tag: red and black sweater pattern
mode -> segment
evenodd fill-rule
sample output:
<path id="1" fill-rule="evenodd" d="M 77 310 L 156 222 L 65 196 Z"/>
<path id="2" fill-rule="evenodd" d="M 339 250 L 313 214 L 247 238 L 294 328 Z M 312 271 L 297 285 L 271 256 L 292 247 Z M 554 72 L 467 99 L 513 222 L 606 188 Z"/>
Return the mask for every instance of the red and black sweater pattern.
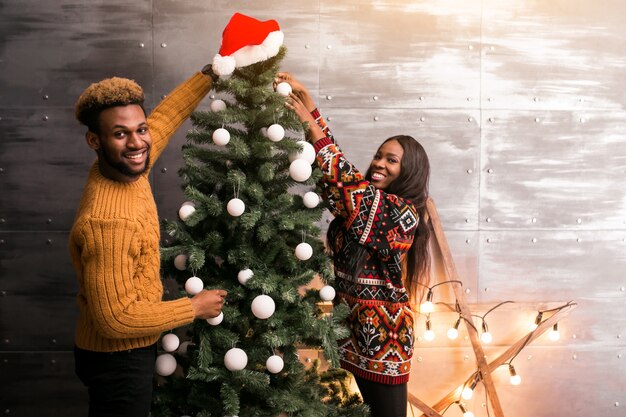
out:
<path id="1" fill-rule="evenodd" d="M 335 242 L 328 242 L 334 249 L 333 263 L 339 302 L 346 304 L 351 311 L 347 321 L 352 335 L 339 343 L 339 350 L 342 367 L 361 378 L 380 383 L 392 385 L 406 383 L 409 378 L 414 341 L 414 319 L 409 303 L 409 298 L 402 280 L 402 258 L 413 242 L 419 218 L 411 202 L 376 188 L 348 161 L 336 143 L 325 122 L 317 109 L 311 113 L 326 136 L 314 144 L 317 156 L 317 162 L 323 173 L 322 183 L 324 199 L 328 202 L 333 215 L 344 220 Z M 354 257 L 360 245 L 365 246 L 368 253 L 364 267 L 356 278 L 349 269 L 350 261 Z"/>

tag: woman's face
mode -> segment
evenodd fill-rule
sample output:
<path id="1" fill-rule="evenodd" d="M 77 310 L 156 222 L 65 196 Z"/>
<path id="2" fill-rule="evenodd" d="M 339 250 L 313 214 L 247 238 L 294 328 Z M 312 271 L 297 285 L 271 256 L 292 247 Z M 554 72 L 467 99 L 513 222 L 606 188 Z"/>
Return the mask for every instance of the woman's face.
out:
<path id="1" fill-rule="evenodd" d="M 404 151 L 398 140 L 389 140 L 380 147 L 374 157 L 370 165 L 371 183 L 379 189 L 385 190 L 399 175 L 401 171 L 401 162 Z"/>

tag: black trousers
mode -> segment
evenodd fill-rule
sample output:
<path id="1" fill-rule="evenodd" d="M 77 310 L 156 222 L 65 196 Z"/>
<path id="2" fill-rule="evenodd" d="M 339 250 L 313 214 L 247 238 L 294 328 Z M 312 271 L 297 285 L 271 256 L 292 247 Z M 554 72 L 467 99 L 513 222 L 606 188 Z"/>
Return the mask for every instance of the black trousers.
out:
<path id="1" fill-rule="evenodd" d="M 149 415 L 152 397 L 153 383 L 153 375 L 156 357 L 156 344 L 148 347 L 117 352 L 96 352 L 84 350 L 77 347 L 74 348 L 75 370 L 78 377 L 88 389 L 89 399 L 89 417 L 145 417 Z"/>
<path id="2" fill-rule="evenodd" d="M 382 384 L 355 377 L 358 386 L 364 401 L 370 407 L 371 413 L 371 417 L 406 417 L 407 411 L 407 384 L 393 385 Z"/>

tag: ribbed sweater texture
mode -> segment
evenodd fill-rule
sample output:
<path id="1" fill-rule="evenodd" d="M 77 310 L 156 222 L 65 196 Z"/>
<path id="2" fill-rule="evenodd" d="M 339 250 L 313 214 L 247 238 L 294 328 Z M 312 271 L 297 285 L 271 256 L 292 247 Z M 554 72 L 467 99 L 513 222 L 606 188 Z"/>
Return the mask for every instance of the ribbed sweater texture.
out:
<path id="1" fill-rule="evenodd" d="M 148 177 L 150 168 L 134 182 L 127 183 L 115 181 L 101 176 L 97 160 L 90 170 L 69 238 L 69 250 L 79 285 L 77 299 L 80 311 L 76 329 L 75 343 L 79 348 L 101 352 L 112 352 L 148 346 L 156 342 L 162 332 L 190 323 L 194 317 L 190 299 L 186 297 L 170 301 L 162 301 L 163 289 L 160 273 L 160 235 L 157 211 Z M 197 72 L 173 91 L 156 107 L 147 120 L 153 142 L 150 153 L 151 166 L 155 163 L 173 135 L 211 88 L 211 78 Z"/>

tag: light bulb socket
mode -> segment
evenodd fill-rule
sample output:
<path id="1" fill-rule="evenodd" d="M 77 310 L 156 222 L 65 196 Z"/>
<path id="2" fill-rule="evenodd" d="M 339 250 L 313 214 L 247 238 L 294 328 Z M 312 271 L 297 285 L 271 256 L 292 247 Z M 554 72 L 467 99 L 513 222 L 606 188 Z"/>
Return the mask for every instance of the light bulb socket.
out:
<path id="1" fill-rule="evenodd" d="M 455 323 L 453 327 L 456 330 L 458 330 L 459 327 L 461 322 L 461 317 L 459 317 Z"/>
<path id="2" fill-rule="evenodd" d="M 535 325 L 537 325 L 537 326 L 541 323 L 543 314 L 542 312 L 539 312 L 536 317 L 535 321 Z"/>
<path id="3" fill-rule="evenodd" d="M 513 365 L 511 364 L 509 364 L 509 372 L 511 377 L 513 377 L 517 375 L 517 374 Z"/>
<path id="4" fill-rule="evenodd" d="M 431 330 L 431 322 L 429 316 L 426 320 L 426 329 L 427 331 Z"/>
<path id="5" fill-rule="evenodd" d="M 457 403 L 460 409 L 463 414 L 467 413 L 467 409 L 464 407 L 462 403 L 458 402 Z"/>
<path id="6" fill-rule="evenodd" d="M 433 294 L 432 289 L 429 288 L 427 295 L 427 297 L 426 301 L 428 302 L 432 302 L 433 296 Z"/>
<path id="7" fill-rule="evenodd" d="M 558 326 L 558 322 L 554 324 L 553 327 L 553 331 L 557 332 L 559 331 Z"/>
<path id="8" fill-rule="evenodd" d="M 486 321 L 483 319 L 482 325 L 482 329 L 484 333 L 487 333 L 489 331 L 488 328 Z"/>

